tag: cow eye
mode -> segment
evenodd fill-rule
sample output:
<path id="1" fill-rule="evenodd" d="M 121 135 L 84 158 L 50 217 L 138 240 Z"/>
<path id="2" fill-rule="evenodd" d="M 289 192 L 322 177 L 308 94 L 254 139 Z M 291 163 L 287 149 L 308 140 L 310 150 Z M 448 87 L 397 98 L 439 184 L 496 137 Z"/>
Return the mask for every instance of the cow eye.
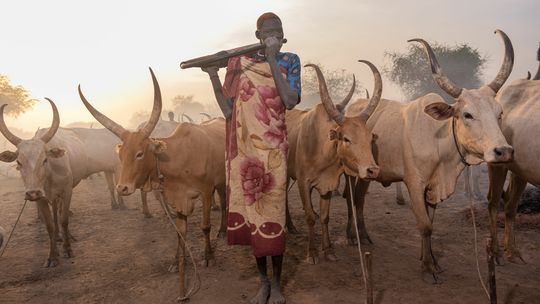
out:
<path id="1" fill-rule="evenodd" d="M 142 159 L 144 155 L 144 152 L 143 151 L 139 151 L 138 153 L 137 151 L 136 158 L 137 159 Z"/>
<path id="2" fill-rule="evenodd" d="M 464 115 L 465 119 L 471 119 L 471 120 L 475 118 L 470 114 L 471 113 L 465 112 Z"/>
<path id="3" fill-rule="evenodd" d="M 43 161 L 43 165 L 45 165 L 47 163 L 48 159 L 46 157 Z"/>
<path id="4" fill-rule="evenodd" d="M 343 137 L 344 142 L 349 143 L 351 143 L 350 139 L 347 137 Z"/>

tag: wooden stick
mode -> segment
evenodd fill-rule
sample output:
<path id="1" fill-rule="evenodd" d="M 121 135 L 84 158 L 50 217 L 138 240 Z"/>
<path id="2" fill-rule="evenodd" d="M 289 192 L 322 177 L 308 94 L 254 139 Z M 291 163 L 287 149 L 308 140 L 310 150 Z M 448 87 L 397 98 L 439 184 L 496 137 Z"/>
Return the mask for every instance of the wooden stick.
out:
<path id="1" fill-rule="evenodd" d="M 497 302 L 496 284 L 495 263 L 495 259 L 493 253 L 491 249 L 493 240 L 491 238 L 487 238 L 486 247 L 487 258 L 488 266 L 489 277 L 488 279 L 490 303 L 492 304 L 496 304 Z"/>
<path id="2" fill-rule="evenodd" d="M 372 254 L 369 252 L 365 252 L 365 257 L 366 263 L 365 268 L 367 285 L 366 296 L 366 303 L 369 304 L 373 304 L 373 290 L 372 263 Z"/>

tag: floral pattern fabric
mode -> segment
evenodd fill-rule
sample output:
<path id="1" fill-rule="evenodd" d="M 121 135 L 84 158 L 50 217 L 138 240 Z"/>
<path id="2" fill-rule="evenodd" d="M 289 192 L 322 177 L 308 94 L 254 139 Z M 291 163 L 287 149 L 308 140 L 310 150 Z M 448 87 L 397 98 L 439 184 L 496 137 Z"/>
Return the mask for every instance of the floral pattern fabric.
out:
<path id="1" fill-rule="evenodd" d="M 230 60 L 224 87 L 225 94 L 234 98 L 233 112 L 231 118 L 227 120 L 227 144 L 226 159 L 228 219 L 228 244 L 233 245 L 251 245 L 255 257 L 282 255 L 285 248 L 285 200 L 288 146 L 285 119 L 285 108 L 280 98 L 271 73 L 269 63 L 248 57 L 239 57 Z M 287 77 L 287 70 L 282 70 L 282 74 Z M 296 85 L 287 78 L 289 84 Z"/>

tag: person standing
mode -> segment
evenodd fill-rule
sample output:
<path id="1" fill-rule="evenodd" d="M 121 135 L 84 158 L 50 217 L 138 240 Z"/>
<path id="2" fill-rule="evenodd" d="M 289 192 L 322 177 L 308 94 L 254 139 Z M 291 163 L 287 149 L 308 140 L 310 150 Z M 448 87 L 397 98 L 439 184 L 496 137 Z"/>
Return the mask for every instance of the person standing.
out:
<path id="1" fill-rule="evenodd" d="M 261 288 L 255 297 L 250 301 L 254 304 L 281 304 L 286 302 L 281 290 L 281 276 L 285 243 L 285 201 L 287 174 L 287 155 L 288 151 L 287 130 L 285 122 L 285 111 L 294 108 L 300 101 L 301 90 L 300 75 L 300 58 L 294 53 L 280 52 L 284 35 L 281 20 L 275 13 L 264 13 L 258 18 L 255 36 L 266 48 L 255 53 L 229 59 L 223 87 L 218 75 L 219 66 L 205 67 L 201 69 L 209 74 L 217 101 L 227 121 L 226 128 L 226 161 L 228 216 L 228 244 L 233 245 L 250 245 L 256 259 L 257 267 L 261 277 Z M 267 273 L 267 257 L 271 257 L 273 274 L 271 280 Z"/>

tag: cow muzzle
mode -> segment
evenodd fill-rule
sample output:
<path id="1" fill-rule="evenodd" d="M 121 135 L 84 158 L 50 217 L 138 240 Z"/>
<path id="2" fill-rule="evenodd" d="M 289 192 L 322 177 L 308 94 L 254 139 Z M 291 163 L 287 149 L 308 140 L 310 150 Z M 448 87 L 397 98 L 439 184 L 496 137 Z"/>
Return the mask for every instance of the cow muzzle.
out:
<path id="1" fill-rule="evenodd" d="M 493 149 L 493 160 L 489 162 L 494 163 L 504 163 L 513 161 L 514 151 L 513 147 L 509 146 L 500 146 L 502 147 L 497 147 Z"/>
<path id="2" fill-rule="evenodd" d="M 374 165 L 366 168 L 359 168 L 358 173 L 359 171 L 359 176 L 361 179 L 372 180 L 376 179 L 377 178 L 380 171 L 380 169 L 378 166 Z"/>
<path id="3" fill-rule="evenodd" d="M 132 194 L 135 190 L 133 186 L 124 185 L 122 184 L 118 184 L 116 187 L 118 194 L 123 196 L 127 196 Z"/>
<path id="4" fill-rule="evenodd" d="M 30 190 L 25 193 L 25 200 L 33 201 L 37 201 L 44 198 L 44 194 L 42 190 Z"/>

